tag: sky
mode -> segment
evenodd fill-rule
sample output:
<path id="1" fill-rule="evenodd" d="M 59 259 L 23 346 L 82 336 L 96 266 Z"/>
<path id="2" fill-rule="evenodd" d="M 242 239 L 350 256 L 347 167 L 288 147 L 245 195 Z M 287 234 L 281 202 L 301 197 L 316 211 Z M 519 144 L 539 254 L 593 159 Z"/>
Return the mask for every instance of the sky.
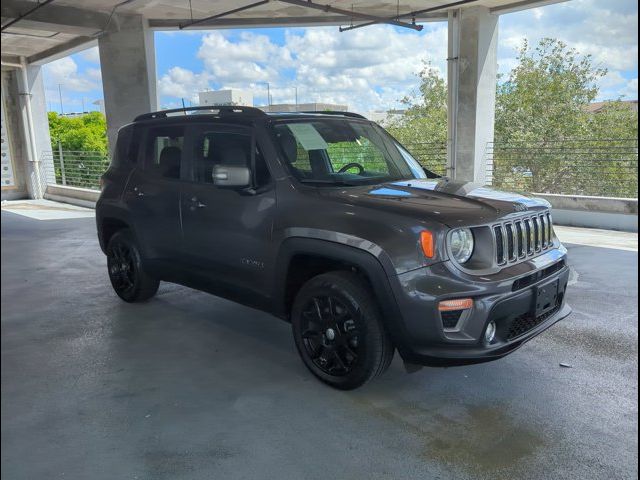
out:
<path id="1" fill-rule="evenodd" d="M 157 81 L 160 108 L 169 108 L 197 102 L 197 92 L 209 89 L 240 88 L 253 90 L 255 105 L 267 104 L 267 82 L 273 103 L 294 103 L 297 89 L 299 103 L 317 102 L 347 104 L 351 110 L 363 113 L 398 108 L 400 99 L 415 91 L 419 83 L 417 75 L 424 62 L 430 62 L 444 77 L 446 73 L 447 39 L 446 22 L 426 23 L 422 32 L 384 25 L 377 25 L 342 33 L 335 27 L 221 30 L 155 33 Z M 499 25 L 498 67 L 501 74 L 507 74 L 516 64 L 517 49 L 526 38 L 532 44 L 545 37 L 559 38 L 583 54 L 593 55 L 594 65 L 607 68 L 608 73 L 600 82 L 599 99 L 638 99 L 638 8 L 636 0 L 572 0 L 567 2 L 500 16 Z M 98 51 L 95 47 L 48 64 L 44 70 L 46 96 L 50 110 L 60 111 L 60 93 L 65 112 L 98 109 L 93 102 L 102 98 L 101 76 Z"/>

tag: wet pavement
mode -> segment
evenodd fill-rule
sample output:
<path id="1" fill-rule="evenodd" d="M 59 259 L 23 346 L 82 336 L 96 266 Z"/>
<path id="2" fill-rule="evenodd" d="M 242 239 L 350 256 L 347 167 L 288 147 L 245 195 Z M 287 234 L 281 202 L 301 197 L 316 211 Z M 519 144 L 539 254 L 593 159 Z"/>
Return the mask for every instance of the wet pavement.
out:
<path id="1" fill-rule="evenodd" d="M 130 305 L 120 301 L 110 289 L 92 218 L 38 220 L 2 212 L 2 477 L 8 479 L 330 479 L 475 479 L 518 478 L 545 479 L 637 478 L 638 372 L 637 251 L 569 244 L 570 261 L 576 272 L 568 297 L 575 314 L 503 360 L 478 366 L 423 370 L 407 376 L 397 356 L 387 374 L 356 392 L 336 392 L 313 379 L 297 357 L 288 325 L 270 316 L 209 295 L 164 283 L 157 297 L 147 304 Z"/>

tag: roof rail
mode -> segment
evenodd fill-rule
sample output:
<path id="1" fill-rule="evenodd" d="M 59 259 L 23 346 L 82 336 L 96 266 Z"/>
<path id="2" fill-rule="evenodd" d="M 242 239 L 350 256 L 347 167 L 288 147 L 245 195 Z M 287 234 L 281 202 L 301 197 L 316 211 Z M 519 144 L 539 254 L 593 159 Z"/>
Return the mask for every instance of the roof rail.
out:
<path id="1" fill-rule="evenodd" d="M 334 115 L 339 115 L 349 117 L 365 119 L 367 118 L 362 115 L 357 113 L 345 111 L 334 111 L 329 110 L 325 111 L 301 111 L 297 113 L 315 114 Z"/>
<path id="2" fill-rule="evenodd" d="M 152 112 L 139 115 L 135 117 L 134 122 L 153 119 L 164 118 L 168 117 L 169 114 L 180 113 L 187 115 L 187 112 L 196 111 L 209 111 L 218 115 L 225 115 L 244 114 L 258 116 L 266 115 L 263 111 L 255 107 L 241 106 L 215 106 L 199 106 L 171 109 Z"/>

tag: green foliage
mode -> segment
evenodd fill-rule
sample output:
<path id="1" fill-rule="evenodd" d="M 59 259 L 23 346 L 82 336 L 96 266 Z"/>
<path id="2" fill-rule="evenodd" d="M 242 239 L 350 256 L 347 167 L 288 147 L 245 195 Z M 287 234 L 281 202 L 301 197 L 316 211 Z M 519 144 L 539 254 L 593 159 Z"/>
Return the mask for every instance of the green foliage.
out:
<path id="1" fill-rule="evenodd" d="M 99 178 L 108 167 L 109 163 L 106 130 L 106 120 L 103 114 L 99 112 L 93 112 L 77 117 L 63 117 L 54 112 L 49 112 L 48 116 L 56 180 L 58 184 L 95 189 L 99 188 Z M 60 144 L 62 148 L 62 162 L 59 154 Z"/>
<path id="2" fill-rule="evenodd" d="M 495 134 L 496 142 L 536 142 L 553 141 L 564 138 L 580 138 L 591 133 L 588 128 L 590 114 L 585 109 L 598 95 L 597 81 L 608 72 L 604 69 L 594 67 L 591 56 L 580 56 L 578 52 L 561 41 L 545 38 L 533 50 L 525 40 L 518 53 L 518 64 L 510 73 L 505 82 L 499 82 L 497 88 Z"/>
<path id="3" fill-rule="evenodd" d="M 63 151 L 82 151 L 99 152 L 106 155 L 108 151 L 106 129 L 107 129 L 105 116 L 100 112 L 91 112 L 81 116 L 75 117 L 63 117 L 54 112 L 49 112 L 48 117 L 53 152 L 58 150 L 58 142 L 61 142 Z"/>
<path id="4" fill-rule="evenodd" d="M 426 62 L 419 74 L 420 84 L 418 91 L 403 98 L 401 102 L 406 108 L 405 114 L 400 117 L 393 119 L 387 127 L 390 133 L 406 146 L 422 165 L 439 173 L 444 173 L 443 159 L 446 154 L 447 128 L 447 86 L 445 81 L 430 64 Z"/>
<path id="5" fill-rule="evenodd" d="M 528 191 L 596 195 L 637 196 L 637 153 L 638 113 L 619 100 L 609 102 L 595 114 L 586 108 L 598 97 L 598 82 L 608 72 L 593 63 L 591 56 L 585 56 L 557 39 L 544 38 L 533 48 L 525 41 L 518 51 L 518 63 L 505 78 L 500 78 L 497 85 L 495 131 L 495 144 L 491 150 L 494 162 L 493 181 L 495 186 Z M 401 100 L 408 108 L 404 117 L 391 124 L 390 131 L 415 154 L 419 161 L 433 170 L 433 162 L 444 164 L 447 133 L 447 84 L 428 63 L 420 73 L 420 91 Z M 442 145 L 438 158 L 418 153 L 424 143 Z"/>

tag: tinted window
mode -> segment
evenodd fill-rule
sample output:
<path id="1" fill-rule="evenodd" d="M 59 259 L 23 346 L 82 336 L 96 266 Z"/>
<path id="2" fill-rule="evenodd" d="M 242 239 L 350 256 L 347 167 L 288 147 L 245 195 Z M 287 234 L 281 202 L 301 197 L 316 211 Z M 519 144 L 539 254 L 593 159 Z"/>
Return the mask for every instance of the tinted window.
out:
<path id="1" fill-rule="evenodd" d="M 196 134 L 194 145 L 194 170 L 195 180 L 204 183 L 213 183 L 213 168 L 217 165 L 228 165 L 252 168 L 251 161 L 252 137 L 248 134 L 222 131 L 204 130 Z M 269 182 L 269 173 L 263 157 L 256 146 L 255 159 L 256 164 L 253 173 L 256 185 L 262 185 Z"/>
<path id="2" fill-rule="evenodd" d="M 132 151 L 131 147 L 131 143 L 133 128 L 131 125 L 123 128 L 119 131 L 113 157 L 113 163 L 116 167 L 130 163 L 133 163 L 133 158 L 131 155 Z"/>
<path id="3" fill-rule="evenodd" d="M 145 170 L 162 177 L 169 178 L 180 178 L 182 154 L 184 143 L 184 127 L 180 126 L 163 126 L 151 128 L 148 133 L 146 141 L 145 158 L 146 156 Z"/>
<path id="4" fill-rule="evenodd" d="M 368 184 L 403 179 L 424 178 L 425 174 L 416 161 L 383 130 L 374 124 L 346 119 L 315 119 L 305 121 L 276 124 L 274 128 L 276 136 L 291 172 L 299 179 L 310 183 L 315 182 L 319 184 Z"/>

